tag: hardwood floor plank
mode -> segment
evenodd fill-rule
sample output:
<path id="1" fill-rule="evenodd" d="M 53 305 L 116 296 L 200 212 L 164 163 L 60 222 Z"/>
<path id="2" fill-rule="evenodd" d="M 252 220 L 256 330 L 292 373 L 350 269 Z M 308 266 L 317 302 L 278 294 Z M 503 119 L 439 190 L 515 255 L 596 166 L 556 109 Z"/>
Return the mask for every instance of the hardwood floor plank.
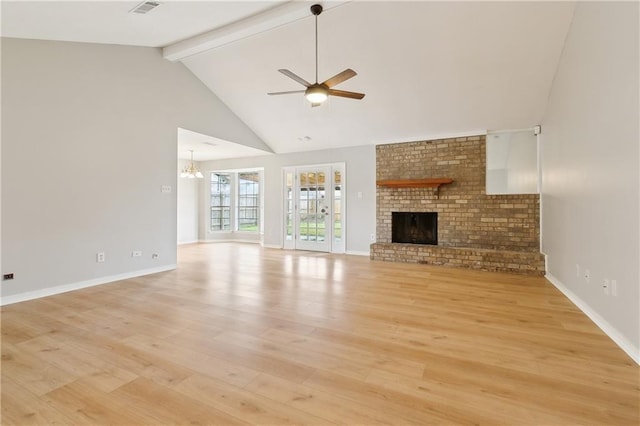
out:
<path id="1" fill-rule="evenodd" d="M 30 392 L 25 388 L 6 376 L 3 376 L 1 384 L 2 392 L 2 399 L 1 410 L 2 424 L 31 425 L 41 425 L 45 424 L 54 425 L 67 425 L 79 422 L 78 416 L 69 416 L 65 414 L 64 407 L 56 407 L 47 403 L 44 399 L 35 394 Z"/>
<path id="2" fill-rule="evenodd" d="M 310 351 L 285 342 L 276 342 L 237 333 L 223 333 L 215 338 L 221 340 L 232 340 L 239 346 L 260 353 L 267 354 L 272 357 L 292 362 L 309 367 L 309 371 L 316 369 L 322 369 L 337 372 L 352 377 L 363 379 L 370 373 L 370 367 L 361 364 L 355 361 L 339 357 L 329 355 L 320 351 Z"/>
<path id="3" fill-rule="evenodd" d="M 142 350 L 113 339 L 97 335 L 90 334 L 81 336 L 67 335 L 65 344 L 82 353 L 88 358 L 96 358 L 125 370 L 137 376 L 145 377 L 162 384 L 177 382 L 193 374 L 192 370 L 178 365 L 170 361 L 152 349 Z"/>
<path id="4" fill-rule="evenodd" d="M 141 350 L 159 352 L 163 353 L 166 359 L 180 366 L 196 371 L 200 374 L 209 376 L 235 386 L 241 387 L 247 384 L 260 374 L 254 369 L 243 367 L 233 362 L 229 362 L 209 355 L 205 352 L 201 352 L 191 347 L 175 343 L 171 337 L 164 339 L 160 339 L 143 336 L 134 336 L 127 340 L 126 344 L 130 346 Z"/>
<path id="5" fill-rule="evenodd" d="M 316 416 L 322 417 L 338 424 L 361 424 L 366 425 L 387 424 L 424 424 L 429 417 L 422 415 L 417 415 L 413 418 L 405 413 L 400 416 L 396 413 L 384 409 L 380 409 L 380 405 L 375 407 L 341 397 L 335 393 L 318 390 L 311 387 L 291 382 L 266 374 L 261 374 L 246 387 L 247 390 L 261 395 L 267 398 L 275 400 Z"/>
<path id="6" fill-rule="evenodd" d="M 318 370 L 303 384 L 313 389 L 333 394 L 354 403 L 361 403 L 367 405 L 370 409 L 383 411 L 391 414 L 397 418 L 399 423 L 422 424 L 439 424 L 443 422 L 457 424 L 502 424 L 499 412 L 493 416 L 487 417 L 475 412 L 472 416 L 463 416 L 453 410 L 433 403 L 429 398 L 410 395 L 385 387 L 322 370 Z M 449 402 L 455 409 L 462 401 L 457 400 Z"/>
<path id="7" fill-rule="evenodd" d="M 209 405 L 204 404 L 197 400 L 145 378 L 140 378 L 115 390 L 112 395 L 125 401 L 140 414 L 147 418 L 146 423 L 157 424 L 193 424 L 200 425 L 213 424 L 236 425 L 245 425 L 250 423 L 228 414 Z"/>
<path id="8" fill-rule="evenodd" d="M 235 342 L 231 343 L 220 340 L 202 340 L 200 336 L 188 332 L 184 332 L 172 337 L 174 343 L 181 344 L 223 360 L 234 363 L 240 366 L 260 371 L 267 372 L 286 379 L 297 382 L 302 382 L 313 373 L 314 369 L 298 362 L 283 359 L 261 351 L 248 349 L 240 345 Z"/>
<path id="9" fill-rule="evenodd" d="M 405 399 L 411 401 L 415 399 L 427 399 L 430 405 L 439 411 L 461 421 L 472 417 L 482 419 L 480 423 L 492 423 L 509 424 L 513 419 L 521 418 L 532 424 L 547 424 L 551 422 L 567 423 L 574 420 L 560 416 L 556 413 L 545 412 L 546 408 L 532 404 L 523 408 L 523 401 L 519 398 L 513 398 L 513 394 L 518 391 L 514 388 L 509 389 L 504 387 L 498 392 L 489 392 L 485 389 L 478 390 L 470 388 L 454 386 L 447 383 L 412 379 L 376 369 L 367 379 L 367 383 L 379 386 L 390 392 L 398 393 Z"/>
<path id="10" fill-rule="evenodd" d="M 153 418 L 145 415 L 136 407 L 131 405 L 129 400 L 116 397 L 111 393 L 101 391 L 91 384 L 81 380 L 77 380 L 50 392 L 44 396 L 45 401 L 61 410 L 68 416 L 74 419 L 73 424 L 112 424 L 116 425 L 135 424 L 148 424 L 153 422 Z"/>
<path id="11" fill-rule="evenodd" d="M 75 375 L 58 368 L 51 364 L 24 350 L 9 343 L 2 342 L 2 379 L 6 378 L 11 379 L 33 394 L 40 396 L 50 391 L 73 381 L 77 378 Z"/>
<path id="12" fill-rule="evenodd" d="M 422 377 L 424 370 L 424 363 L 386 355 L 369 350 L 362 350 L 349 344 L 337 344 L 329 340 L 317 339 L 311 336 L 302 336 L 278 330 L 269 330 L 260 336 L 263 340 L 284 344 L 288 347 L 297 347 L 303 353 L 309 353 L 322 354 L 325 356 L 339 359 L 344 365 L 353 364 L 367 367 L 367 375 L 372 367 L 395 372 L 405 375 L 409 377 Z"/>
<path id="13" fill-rule="evenodd" d="M 191 377 L 174 386 L 175 390 L 203 403 L 208 405 L 212 405 L 219 410 L 253 424 L 260 425 L 309 425 L 332 424 L 323 418 L 296 409 L 267 398 L 257 393 L 232 387 L 208 377 L 199 375 Z"/>

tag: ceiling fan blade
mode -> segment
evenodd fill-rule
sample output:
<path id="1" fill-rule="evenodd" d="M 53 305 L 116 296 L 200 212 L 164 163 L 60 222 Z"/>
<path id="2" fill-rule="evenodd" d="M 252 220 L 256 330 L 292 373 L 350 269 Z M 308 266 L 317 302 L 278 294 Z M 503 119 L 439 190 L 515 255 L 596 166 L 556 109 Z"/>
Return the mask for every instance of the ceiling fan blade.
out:
<path id="1" fill-rule="evenodd" d="M 298 76 L 292 72 L 286 69 L 279 69 L 278 71 L 292 79 L 307 87 L 311 86 L 311 84 L 302 78 Z"/>
<path id="2" fill-rule="evenodd" d="M 335 86 L 357 75 L 357 73 L 351 69 L 347 69 L 326 80 L 323 84 L 330 88 Z"/>
<path id="3" fill-rule="evenodd" d="M 346 91 L 331 89 L 327 91 L 329 95 L 334 96 L 344 97 L 354 99 L 361 99 L 365 97 L 365 94 L 361 93 Z"/>
<path id="4" fill-rule="evenodd" d="M 266 93 L 269 95 L 277 95 L 290 94 L 299 93 L 303 93 L 306 91 L 304 90 L 296 90 L 294 91 L 290 91 L 274 92 Z"/>

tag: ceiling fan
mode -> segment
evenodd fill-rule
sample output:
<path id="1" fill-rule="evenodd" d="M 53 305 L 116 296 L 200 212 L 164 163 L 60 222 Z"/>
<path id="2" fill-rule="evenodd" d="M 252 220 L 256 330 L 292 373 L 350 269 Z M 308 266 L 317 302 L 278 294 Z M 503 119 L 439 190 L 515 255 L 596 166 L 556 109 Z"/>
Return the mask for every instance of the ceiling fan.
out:
<path id="1" fill-rule="evenodd" d="M 278 95 L 298 93 L 304 93 L 307 100 L 311 103 L 312 107 L 318 106 L 330 96 L 335 96 L 361 100 L 366 95 L 362 93 L 332 89 L 333 87 L 357 75 L 357 73 L 351 69 L 347 69 L 326 80 L 322 83 L 318 83 L 318 16 L 323 12 L 323 7 L 319 4 L 315 4 L 310 7 L 311 12 L 315 17 L 315 74 L 315 83 L 312 84 L 287 69 L 279 69 L 278 71 L 306 87 L 306 90 L 299 90 L 267 93 L 270 95 Z"/>

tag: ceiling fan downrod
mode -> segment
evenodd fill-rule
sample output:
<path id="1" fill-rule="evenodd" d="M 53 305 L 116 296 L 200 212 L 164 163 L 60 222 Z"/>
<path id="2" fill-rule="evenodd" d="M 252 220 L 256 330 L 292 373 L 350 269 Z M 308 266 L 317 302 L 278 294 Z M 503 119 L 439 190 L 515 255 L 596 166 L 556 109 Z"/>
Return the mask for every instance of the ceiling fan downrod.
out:
<path id="1" fill-rule="evenodd" d="M 318 16 L 322 13 L 323 9 L 322 5 L 318 4 L 315 4 L 310 7 L 311 12 L 315 17 L 315 63 L 316 67 L 315 68 L 315 83 L 318 84 Z"/>

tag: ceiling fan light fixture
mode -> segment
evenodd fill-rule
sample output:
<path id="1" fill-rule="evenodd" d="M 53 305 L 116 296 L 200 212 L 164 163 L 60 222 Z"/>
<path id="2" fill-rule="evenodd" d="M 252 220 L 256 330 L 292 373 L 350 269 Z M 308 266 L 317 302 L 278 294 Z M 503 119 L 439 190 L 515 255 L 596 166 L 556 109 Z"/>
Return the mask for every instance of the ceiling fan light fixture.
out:
<path id="1" fill-rule="evenodd" d="M 317 86 L 313 86 L 308 88 L 305 92 L 305 96 L 308 101 L 313 104 L 318 104 L 323 102 L 327 100 L 328 96 L 327 90 L 322 87 Z"/>

